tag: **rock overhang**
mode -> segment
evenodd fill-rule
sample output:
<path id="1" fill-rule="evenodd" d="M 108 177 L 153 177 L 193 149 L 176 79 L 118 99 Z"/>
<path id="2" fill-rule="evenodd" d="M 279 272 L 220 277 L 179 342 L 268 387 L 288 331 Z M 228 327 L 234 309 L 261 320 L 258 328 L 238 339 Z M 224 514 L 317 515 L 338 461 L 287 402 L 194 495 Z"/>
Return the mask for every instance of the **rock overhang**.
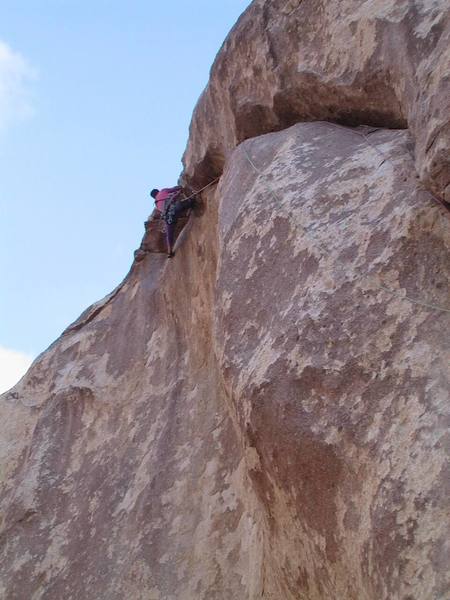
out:
<path id="1" fill-rule="evenodd" d="M 182 180 L 198 188 L 220 175 L 231 150 L 243 140 L 290 126 L 298 122 L 327 120 L 352 126 L 365 125 L 388 128 L 410 128 L 415 147 L 415 166 L 423 182 L 430 191 L 447 201 L 450 178 L 450 85 L 444 73 L 450 71 L 450 11 L 445 0 L 441 0 L 431 7 L 423 1 L 413 5 L 406 0 L 399 2 L 333 2 L 304 0 L 287 12 L 285 2 L 254 1 L 242 16 L 227 38 L 212 67 L 210 80 L 195 109 L 191 124 L 189 141 L 184 155 Z"/>

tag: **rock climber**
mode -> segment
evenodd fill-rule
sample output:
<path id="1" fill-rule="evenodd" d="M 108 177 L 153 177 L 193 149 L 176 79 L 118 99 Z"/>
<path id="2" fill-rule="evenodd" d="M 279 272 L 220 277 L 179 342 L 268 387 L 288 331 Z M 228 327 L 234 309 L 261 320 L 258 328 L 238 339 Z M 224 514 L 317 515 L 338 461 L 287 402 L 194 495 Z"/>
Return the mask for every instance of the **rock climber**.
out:
<path id="1" fill-rule="evenodd" d="M 179 217 L 187 211 L 195 206 L 195 197 L 184 200 L 180 199 L 180 195 L 184 188 L 180 186 L 170 188 L 165 188 L 161 190 L 157 189 L 153 189 L 149 194 L 154 198 L 156 207 L 161 214 L 162 218 L 165 222 L 167 250 L 167 254 L 168 258 L 172 258 L 174 254 L 173 248 L 174 244 L 175 229 Z"/>

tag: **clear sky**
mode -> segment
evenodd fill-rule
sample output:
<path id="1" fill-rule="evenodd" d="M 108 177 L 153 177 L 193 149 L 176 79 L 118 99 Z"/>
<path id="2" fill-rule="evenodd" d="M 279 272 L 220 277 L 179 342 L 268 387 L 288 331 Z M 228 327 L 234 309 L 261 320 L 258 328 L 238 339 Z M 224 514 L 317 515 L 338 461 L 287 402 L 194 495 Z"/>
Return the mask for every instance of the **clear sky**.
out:
<path id="1" fill-rule="evenodd" d="M 0 7 L 0 392 L 13 384 L 31 359 L 46 348 L 86 307 L 111 291 L 127 273 L 143 233 L 143 223 L 152 208 L 148 194 L 151 188 L 175 184 L 182 167 L 180 161 L 185 146 L 192 109 L 207 81 L 209 69 L 222 41 L 250 0 L 204 0 L 157 2 L 149 0 L 1 0 Z"/>

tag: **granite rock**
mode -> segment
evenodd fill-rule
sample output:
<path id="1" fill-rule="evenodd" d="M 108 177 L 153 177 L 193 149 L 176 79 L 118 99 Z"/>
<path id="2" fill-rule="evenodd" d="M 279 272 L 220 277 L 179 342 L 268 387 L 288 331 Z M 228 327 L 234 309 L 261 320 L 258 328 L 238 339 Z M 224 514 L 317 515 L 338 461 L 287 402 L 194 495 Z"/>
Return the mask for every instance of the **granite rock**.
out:
<path id="1" fill-rule="evenodd" d="M 212 68 L 210 80 L 195 110 L 184 160 L 185 165 L 184 180 L 199 186 L 220 173 L 230 152 L 240 141 L 305 121 L 327 120 L 349 125 L 365 125 L 410 129 L 415 149 L 415 165 L 424 185 L 434 193 L 450 202 L 450 10 L 448 0 L 333 0 L 254 0 L 227 38 Z"/>

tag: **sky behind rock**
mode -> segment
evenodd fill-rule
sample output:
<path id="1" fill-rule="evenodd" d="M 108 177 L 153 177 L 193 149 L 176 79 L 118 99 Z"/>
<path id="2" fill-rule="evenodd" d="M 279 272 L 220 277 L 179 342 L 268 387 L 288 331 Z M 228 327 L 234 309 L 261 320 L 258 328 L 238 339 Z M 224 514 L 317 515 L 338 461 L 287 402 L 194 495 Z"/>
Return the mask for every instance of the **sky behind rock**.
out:
<path id="1" fill-rule="evenodd" d="M 0 6 L 0 310 L 0 392 L 7 388 L 35 356 L 49 345 L 86 307 L 112 290 L 126 274 L 143 233 L 143 223 L 151 209 L 149 189 L 175 183 L 179 173 L 193 107 L 207 81 L 209 68 L 226 34 L 249 2 L 241 0 L 153 3 L 145 1 L 29 0 L 3 0 Z"/>

